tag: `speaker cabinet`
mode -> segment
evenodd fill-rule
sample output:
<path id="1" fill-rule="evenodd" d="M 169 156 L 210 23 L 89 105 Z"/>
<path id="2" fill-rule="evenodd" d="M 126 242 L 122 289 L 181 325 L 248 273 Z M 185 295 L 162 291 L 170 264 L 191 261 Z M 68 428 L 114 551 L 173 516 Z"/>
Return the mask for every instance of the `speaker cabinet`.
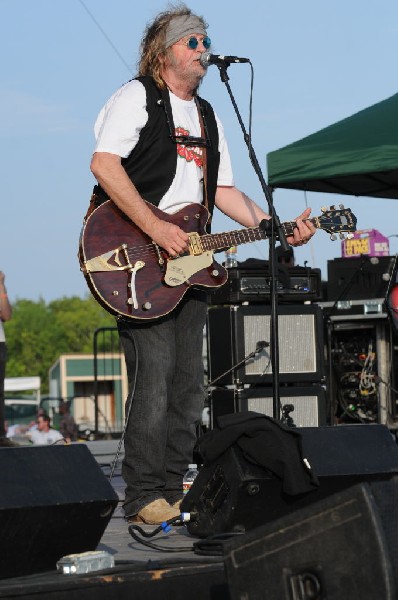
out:
<path id="1" fill-rule="evenodd" d="M 217 380 L 217 384 L 250 383 L 272 383 L 272 371 L 270 347 L 266 347 L 239 367 L 226 374 L 228 370 L 242 362 L 249 355 L 256 350 L 258 342 L 271 342 L 270 325 L 271 318 L 270 307 L 265 305 L 237 305 L 224 307 L 211 307 L 208 312 L 207 331 L 207 341 L 209 376 L 211 382 Z M 319 382 L 323 375 L 323 340 L 322 311 L 318 305 L 278 306 L 279 376 L 281 383 L 298 382 Z"/>
<path id="2" fill-rule="evenodd" d="M 302 456 L 306 458 L 320 483 L 318 488 L 305 494 L 289 495 L 284 492 L 282 479 L 260 465 L 248 460 L 236 442 L 213 460 L 203 465 L 190 490 L 184 499 L 181 508 L 183 512 L 197 513 L 196 519 L 187 524 L 188 531 L 193 535 L 204 538 L 216 533 L 248 531 L 359 483 L 368 482 L 372 488 L 393 480 L 398 481 L 398 448 L 386 426 L 375 425 L 349 425 L 329 427 L 302 428 L 294 430 L 301 434 Z M 398 486 L 396 482 L 391 496 L 389 510 L 397 511 L 398 501 Z M 215 430 L 209 433 L 214 442 L 225 437 L 228 431 L 224 429 L 219 432 Z M 283 461 L 285 455 L 282 443 L 275 446 L 273 452 Z M 390 534 L 398 536 L 398 529 Z"/>
<path id="3" fill-rule="evenodd" d="M 0 554 L 0 578 L 8 578 L 51 570 L 55 570 L 57 561 L 64 555 L 95 550 L 118 502 L 118 497 L 87 447 L 82 444 L 62 446 L 44 446 L 0 448 L 0 543 L 2 550 Z"/>
<path id="4" fill-rule="evenodd" d="M 350 600 L 354 599 L 369 600 L 381 599 L 392 600 L 396 598 L 397 549 L 398 543 L 397 538 L 388 538 L 386 530 L 393 525 L 396 531 L 397 519 L 397 507 L 390 514 L 386 514 L 386 499 L 396 496 L 397 482 L 390 482 L 382 491 L 382 498 L 375 495 L 369 485 L 363 483 L 329 497 L 228 542 L 224 546 L 224 561 L 231 600 L 245 599 L 250 600 Z"/>
<path id="5" fill-rule="evenodd" d="M 320 386 L 290 387 L 280 388 L 280 414 L 276 415 L 278 419 L 282 416 L 282 412 L 285 406 L 291 409 L 288 414 L 291 420 L 290 425 L 298 427 L 314 427 L 326 425 L 326 398 L 324 389 Z M 215 428 L 217 417 L 225 414 L 243 411 L 251 411 L 261 413 L 273 418 L 273 388 L 254 387 L 242 389 L 213 389 L 210 395 L 210 428 Z"/>

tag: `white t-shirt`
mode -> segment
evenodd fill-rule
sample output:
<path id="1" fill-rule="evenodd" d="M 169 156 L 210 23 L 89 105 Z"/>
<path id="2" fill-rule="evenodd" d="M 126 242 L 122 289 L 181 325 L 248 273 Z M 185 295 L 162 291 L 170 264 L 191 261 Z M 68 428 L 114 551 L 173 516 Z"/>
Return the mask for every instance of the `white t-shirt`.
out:
<path id="1" fill-rule="evenodd" d="M 36 445 L 50 445 L 60 440 L 63 440 L 63 437 L 59 431 L 49 428 L 51 429 L 47 432 L 36 430 L 31 431 L 29 435 L 31 442 Z"/>
<path id="2" fill-rule="evenodd" d="M 5 336 L 3 324 L 0 318 L 0 342 L 5 342 Z"/>
<path id="3" fill-rule="evenodd" d="M 146 109 L 146 92 L 142 83 L 136 80 L 132 80 L 117 90 L 102 109 L 99 114 L 94 128 L 96 139 L 95 152 L 106 152 L 118 155 L 123 158 L 127 158 L 137 143 L 141 129 L 145 126 L 148 116 Z M 173 213 L 191 203 L 201 203 L 203 199 L 202 184 L 202 149 L 177 144 L 177 167 L 174 179 L 169 189 L 160 202 L 159 208 L 169 213 Z M 194 100 L 182 100 L 170 92 L 170 98 L 176 135 L 188 135 L 197 137 L 201 136 L 199 117 L 196 105 Z M 220 120 L 215 114 L 219 135 L 220 163 L 217 184 L 224 186 L 233 186 L 234 184 L 229 152 Z"/>

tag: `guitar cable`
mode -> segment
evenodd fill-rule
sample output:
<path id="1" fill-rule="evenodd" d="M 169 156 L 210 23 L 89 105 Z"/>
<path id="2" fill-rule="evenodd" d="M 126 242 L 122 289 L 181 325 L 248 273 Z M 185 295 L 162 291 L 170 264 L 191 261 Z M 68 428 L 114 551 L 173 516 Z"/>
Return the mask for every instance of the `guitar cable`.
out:
<path id="1" fill-rule="evenodd" d="M 130 336 L 133 343 L 136 358 L 135 365 L 135 371 L 134 375 L 133 384 L 129 393 L 126 403 L 128 407 L 124 426 L 122 433 L 116 452 L 115 456 L 111 465 L 111 471 L 109 477 L 109 481 L 112 481 L 113 476 L 124 440 L 126 432 L 127 427 L 129 420 L 136 387 L 138 370 L 139 358 L 137 348 L 135 341 L 134 336 Z"/>

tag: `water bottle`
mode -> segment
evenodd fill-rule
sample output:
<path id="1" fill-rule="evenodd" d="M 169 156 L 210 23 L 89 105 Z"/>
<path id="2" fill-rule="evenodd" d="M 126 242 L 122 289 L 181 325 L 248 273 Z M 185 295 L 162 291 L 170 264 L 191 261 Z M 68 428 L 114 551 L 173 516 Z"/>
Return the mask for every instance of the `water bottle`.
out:
<path id="1" fill-rule="evenodd" d="M 183 478 L 183 493 L 184 497 L 187 494 L 191 487 L 198 473 L 198 471 L 197 464 L 189 464 L 188 469 Z"/>
<path id="2" fill-rule="evenodd" d="M 233 268 L 238 266 L 237 255 L 237 247 L 235 246 L 231 246 L 225 253 L 225 261 L 224 266 L 227 268 Z"/>

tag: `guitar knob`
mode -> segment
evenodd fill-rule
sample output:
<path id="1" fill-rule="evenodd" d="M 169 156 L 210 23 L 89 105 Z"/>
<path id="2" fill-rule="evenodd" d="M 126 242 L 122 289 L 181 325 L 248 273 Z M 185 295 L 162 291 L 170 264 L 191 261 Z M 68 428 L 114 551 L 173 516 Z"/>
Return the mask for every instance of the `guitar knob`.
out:
<path id="1" fill-rule="evenodd" d="M 344 209 L 344 205 L 342 204 L 340 204 L 339 207 L 342 211 Z"/>
<path id="2" fill-rule="evenodd" d="M 214 277 L 218 277 L 219 275 L 219 271 L 215 269 L 211 272 L 211 275 Z"/>
<path id="3" fill-rule="evenodd" d="M 146 302 L 142 305 L 142 309 L 145 310 L 150 310 L 152 308 L 152 304 L 150 302 Z"/>
<path id="4" fill-rule="evenodd" d="M 337 237 L 336 234 L 331 234 L 330 237 L 331 240 L 334 241 L 338 238 Z"/>
<path id="5" fill-rule="evenodd" d="M 327 207 L 321 207 L 321 212 L 324 213 L 327 211 Z"/>

